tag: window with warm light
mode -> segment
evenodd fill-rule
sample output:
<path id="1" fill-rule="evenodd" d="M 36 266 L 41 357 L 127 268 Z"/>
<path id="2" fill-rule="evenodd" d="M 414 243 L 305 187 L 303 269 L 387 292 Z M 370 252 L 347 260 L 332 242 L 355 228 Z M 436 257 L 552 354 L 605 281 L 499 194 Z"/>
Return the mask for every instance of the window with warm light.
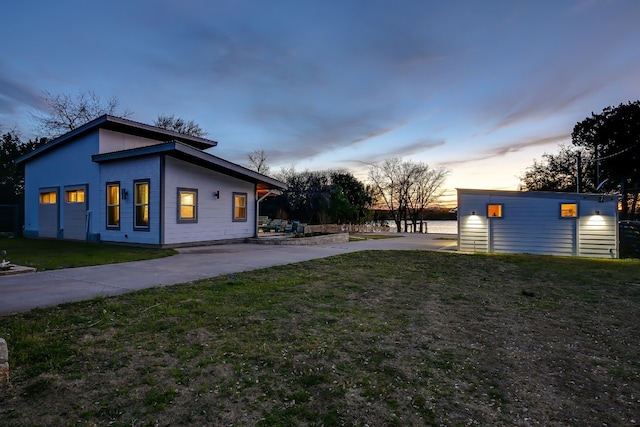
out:
<path id="1" fill-rule="evenodd" d="M 75 190 L 67 190 L 66 193 L 66 202 L 69 203 L 84 203 L 85 201 L 85 190 L 83 189 L 77 189 Z"/>
<path id="2" fill-rule="evenodd" d="M 487 216 L 491 218 L 502 218 L 503 216 L 503 205 L 501 204 L 491 204 L 487 205 Z"/>
<path id="3" fill-rule="evenodd" d="M 120 226 L 120 182 L 113 182 L 111 183 L 107 183 L 106 190 L 106 202 L 107 220 L 106 227 L 109 229 L 118 229 Z"/>
<path id="4" fill-rule="evenodd" d="M 576 218 L 578 215 L 578 207 L 576 203 L 561 203 L 560 206 L 560 214 L 561 218 Z"/>
<path id="5" fill-rule="evenodd" d="M 45 192 L 41 192 L 40 195 L 40 204 L 56 204 L 57 202 L 57 193 L 54 191 L 49 191 Z"/>
<path id="6" fill-rule="evenodd" d="M 182 223 L 197 222 L 197 196 L 198 194 L 196 189 L 190 189 L 178 188 L 178 222 Z"/>
<path id="7" fill-rule="evenodd" d="M 247 221 L 247 193 L 233 193 L 233 201 L 234 199 L 233 208 L 233 221 Z"/>
<path id="8" fill-rule="evenodd" d="M 134 182 L 134 195 L 135 193 L 134 201 L 135 205 L 134 224 L 134 228 L 139 229 L 149 229 L 150 225 L 149 216 L 149 194 L 150 184 L 149 180 L 138 180 Z"/>

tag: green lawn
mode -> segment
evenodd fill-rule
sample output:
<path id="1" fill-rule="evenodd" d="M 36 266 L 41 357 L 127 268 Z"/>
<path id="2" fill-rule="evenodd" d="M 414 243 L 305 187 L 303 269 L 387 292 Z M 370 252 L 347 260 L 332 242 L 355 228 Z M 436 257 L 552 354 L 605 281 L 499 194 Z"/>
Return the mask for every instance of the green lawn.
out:
<path id="1" fill-rule="evenodd" d="M 0 426 L 61 425 L 166 426 L 173 425 L 352 426 L 493 425 L 503 426 L 630 425 L 637 423 L 640 391 L 640 315 L 640 261 L 598 260 L 519 255 L 479 255 L 418 251 L 370 251 L 282 266 L 45 309 L 0 318 L 0 335 L 8 341 L 12 381 L 0 389 Z"/>
<path id="2" fill-rule="evenodd" d="M 77 242 L 56 240 L 13 238 L 1 237 L 0 242 L 0 250 L 7 250 L 7 260 L 17 265 L 37 268 L 39 270 L 47 270 L 123 262 L 150 259 L 174 255 L 176 251 L 169 249 L 154 249 L 110 244 Z"/>

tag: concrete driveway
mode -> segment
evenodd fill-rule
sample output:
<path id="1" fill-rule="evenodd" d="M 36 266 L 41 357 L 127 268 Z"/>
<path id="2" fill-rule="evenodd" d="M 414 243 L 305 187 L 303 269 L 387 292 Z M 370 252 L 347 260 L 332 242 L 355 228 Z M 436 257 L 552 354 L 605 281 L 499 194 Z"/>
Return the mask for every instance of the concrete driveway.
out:
<path id="1" fill-rule="evenodd" d="M 40 307 L 45 307 L 102 296 L 116 295 L 151 287 L 172 285 L 215 276 L 298 262 L 352 252 L 371 250 L 444 250 L 455 251 L 457 247 L 456 235 L 428 234 L 402 234 L 399 238 L 304 246 L 269 245 L 249 243 L 179 248 L 179 254 L 166 258 L 142 261 L 11 275 L 0 277 L 0 316 L 25 311 Z"/>

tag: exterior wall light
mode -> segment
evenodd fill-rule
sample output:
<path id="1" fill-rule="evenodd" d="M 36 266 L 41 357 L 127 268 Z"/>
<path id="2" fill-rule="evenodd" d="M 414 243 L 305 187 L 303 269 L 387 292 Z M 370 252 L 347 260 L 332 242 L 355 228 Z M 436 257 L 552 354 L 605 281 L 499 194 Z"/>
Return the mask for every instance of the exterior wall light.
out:
<path id="1" fill-rule="evenodd" d="M 128 196 L 128 191 L 126 189 L 122 188 L 121 191 L 121 197 L 123 200 L 127 200 Z"/>
<path id="2" fill-rule="evenodd" d="M 475 216 L 476 215 L 476 211 L 472 211 L 471 214 L 471 215 Z"/>
<path id="3" fill-rule="evenodd" d="M 600 215 L 600 211 L 598 210 L 596 210 L 595 213 L 595 215 Z"/>
<path id="4" fill-rule="evenodd" d="M 215 197 L 217 199 L 221 198 L 220 197 L 220 193 L 221 192 L 217 191 L 213 193 L 213 197 Z"/>

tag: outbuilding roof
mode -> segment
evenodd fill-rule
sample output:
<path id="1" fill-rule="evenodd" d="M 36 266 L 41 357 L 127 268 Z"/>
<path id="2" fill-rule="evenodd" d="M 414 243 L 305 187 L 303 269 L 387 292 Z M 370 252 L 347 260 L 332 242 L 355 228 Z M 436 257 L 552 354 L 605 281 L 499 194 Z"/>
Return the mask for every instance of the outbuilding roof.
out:
<path id="1" fill-rule="evenodd" d="M 520 191 L 498 190 L 466 189 L 457 188 L 458 194 L 469 194 L 484 195 L 535 198 L 567 199 L 576 200 L 595 200 L 604 201 L 619 200 L 621 196 L 618 194 L 584 193 L 559 192 L 541 191 Z"/>

